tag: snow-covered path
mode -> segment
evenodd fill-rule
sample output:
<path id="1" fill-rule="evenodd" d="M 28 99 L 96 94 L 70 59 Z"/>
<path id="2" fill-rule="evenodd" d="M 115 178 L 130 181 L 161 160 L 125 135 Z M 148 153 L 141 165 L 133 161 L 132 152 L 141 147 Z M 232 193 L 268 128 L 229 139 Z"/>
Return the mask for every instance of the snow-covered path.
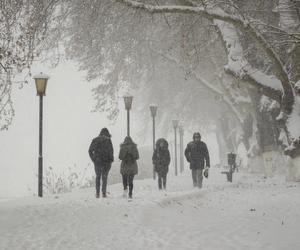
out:
<path id="1" fill-rule="evenodd" d="M 237 174 L 233 184 L 225 183 L 225 176 L 219 174 L 220 170 L 213 170 L 209 180 L 205 184 L 202 190 L 191 188 L 191 178 L 189 172 L 177 178 L 173 177 L 169 180 L 168 191 L 157 191 L 156 183 L 152 180 L 135 181 L 134 200 L 129 202 L 122 197 L 122 188 L 120 184 L 109 186 L 110 198 L 98 200 L 94 198 L 94 190 L 88 189 L 57 196 L 49 196 L 42 199 L 32 197 L 0 201 L 0 249 L 153 249 L 286 249 L 293 250 L 300 249 L 300 186 L 296 184 L 287 184 L 280 178 L 267 180 L 247 174 Z"/>

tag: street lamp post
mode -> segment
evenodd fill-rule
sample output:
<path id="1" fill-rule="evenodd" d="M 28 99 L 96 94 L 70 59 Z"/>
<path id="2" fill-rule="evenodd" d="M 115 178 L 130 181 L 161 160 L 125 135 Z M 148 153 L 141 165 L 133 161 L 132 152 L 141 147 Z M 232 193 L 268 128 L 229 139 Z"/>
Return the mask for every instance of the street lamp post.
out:
<path id="1" fill-rule="evenodd" d="M 36 86 L 37 94 L 39 97 L 39 146 L 38 167 L 38 196 L 41 197 L 43 196 L 43 157 L 42 153 L 43 135 L 43 96 L 45 96 L 46 89 L 47 85 L 47 82 L 49 78 L 48 76 L 42 73 L 41 73 L 33 77 L 35 81 Z"/>
<path id="2" fill-rule="evenodd" d="M 174 145 L 175 143 L 175 176 L 177 176 L 177 171 L 178 173 L 177 166 L 177 129 L 179 122 L 179 120 L 172 120 L 173 127 L 174 129 L 175 141 Z"/>
<path id="3" fill-rule="evenodd" d="M 127 136 L 130 136 L 130 110 L 132 106 L 133 96 L 124 96 L 123 99 L 124 97 L 125 108 L 127 111 Z"/>
<path id="4" fill-rule="evenodd" d="M 183 149 L 183 140 L 184 130 L 182 124 L 179 126 L 180 142 L 180 172 L 182 173 L 184 170 L 184 164 Z"/>
<path id="5" fill-rule="evenodd" d="M 157 111 L 158 106 L 153 104 L 151 106 L 150 104 L 150 109 L 153 122 L 153 153 L 155 149 L 155 118 Z M 153 167 L 153 178 L 155 181 L 156 173 L 155 175 L 154 165 Z"/>

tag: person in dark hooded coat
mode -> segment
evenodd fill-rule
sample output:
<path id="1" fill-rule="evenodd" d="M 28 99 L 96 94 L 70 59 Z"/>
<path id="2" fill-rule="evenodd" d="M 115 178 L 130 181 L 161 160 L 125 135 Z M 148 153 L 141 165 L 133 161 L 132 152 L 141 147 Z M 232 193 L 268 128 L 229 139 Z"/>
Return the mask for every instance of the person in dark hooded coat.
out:
<path id="1" fill-rule="evenodd" d="M 190 164 L 190 168 L 192 172 L 193 185 L 196 187 L 202 188 L 203 174 L 203 170 L 206 165 L 207 169 L 207 171 L 210 166 L 210 162 L 209 153 L 206 144 L 202 141 L 201 140 L 201 136 L 199 132 L 197 132 L 193 134 L 193 141 L 187 144 L 187 146 L 185 150 L 185 156 L 187 160 Z"/>
<path id="2" fill-rule="evenodd" d="M 111 136 L 107 128 L 103 128 L 101 131 L 99 136 L 93 139 L 90 145 L 89 150 L 89 155 L 94 164 L 95 168 L 96 178 L 96 198 L 99 198 L 100 188 L 100 180 L 102 176 L 102 193 L 103 197 L 106 197 L 107 178 L 111 167 L 112 162 L 114 161 L 113 150 L 113 146 L 111 140 Z"/>
<path id="3" fill-rule="evenodd" d="M 123 143 L 120 146 L 119 159 L 122 161 L 121 164 L 120 172 L 122 176 L 124 191 L 124 196 L 127 196 L 128 188 L 129 186 L 129 192 L 128 194 L 130 199 L 132 198 L 133 184 L 134 175 L 138 174 L 138 168 L 137 161 L 139 158 L 139 153 L 137 147 L 137 146 L 133 141 L 130 136 L 126 136 Z"/>
<path id="4" fill-rule="evenodd" d="M 168 142 L 163 138 L 161 138 L 156 141 L 156 147 L 153 153 L 152 160 L 154 167 L 154 168 L 158 175 L 158 187 L 161 191 L 163 185 L 164 190 L 166 188 L 167 174 L 169 169 L 170 159 L 170 153 L 168 147 Z"/>

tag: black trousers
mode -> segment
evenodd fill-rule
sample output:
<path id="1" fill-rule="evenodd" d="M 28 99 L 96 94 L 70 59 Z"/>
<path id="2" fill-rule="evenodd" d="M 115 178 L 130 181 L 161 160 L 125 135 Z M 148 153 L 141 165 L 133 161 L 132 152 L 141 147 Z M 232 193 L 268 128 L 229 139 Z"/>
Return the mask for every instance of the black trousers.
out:
<path id="1" fill-rule="evenodd" d="M 203 169 L 192 169 L 192 175 L 193 183 L 194 187 L 197 187 L 202 188 L 203 174 L 202 176 Z"/>
<path id="2" fill-rule="evenodd" d="M 105 194 L 106 194 L 107 182 L 108 175 L 110 168 L 110 166 L 104 166 L 96 164 L 95 165 L 95 170 L 96 178 L 95 182 L 96 186 L 96 193 L 99 194 L 100 192 L 101 176 L 102 178 L 102 193 Z"/>
<path id="3" fill-rule="evenodd" d="M 127 190 L 128 186 L 129 188 L 129 195 L 132 195 L 133 185 L 133 183 L 134 175 L 130 175 L 124 174 L 122 176 L 124 190 Z"/>
<path id="4" fill-rule="evenodd" d="M 162 185 L 165 190 L 166 188 L 167 174 L 162 174 L 158 173 L 158 185 L 159 189 L 162 189 Z"/>

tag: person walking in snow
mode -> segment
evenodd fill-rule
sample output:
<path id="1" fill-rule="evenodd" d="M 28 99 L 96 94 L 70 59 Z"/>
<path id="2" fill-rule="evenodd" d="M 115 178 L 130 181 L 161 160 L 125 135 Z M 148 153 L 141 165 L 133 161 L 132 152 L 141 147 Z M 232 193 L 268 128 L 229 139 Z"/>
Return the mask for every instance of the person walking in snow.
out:
<path id="1" fill-rule="evenodd" d="M 93 139 L 90 145 L 88 152 L 90 157 L 94 164 L 96 176 L 96 198 L 100 198 L 100 180 L 102 176 L 102 195 L 105 199 L 106 195 L 107 179 L 109 171 L 110 171 L 111 165 L 114 160 L 113 151 L 113 146 L 111 140 L 111 136 L 107 128 L 103 128 L 100 133 L 100 135 Z"/>
<path id="2" fill-rule="evenodd" d="M 201 136 L 199 132 L 197 132 L 193 134 L 193 141 L 188 143 L 186 148 L 185 151 L 185 156 L 187 160 L 190 164 L 190 168 L 192 172 L 193 185 L 196 187 L 202 188 L 203 174 L 203 170 L 206 164 L 205 174 L 208 175 L 208 169 L 210 166 L 210 162 L 209 153 L 206 144 L 202 141 L 201 140 Z"/>
<path id="3" fill-rule="evenodd" d="M 133 180 L 135 175 L 138 174 L 138 168 L 137 161 L 139 158 L 139 153 L 137 147 L 137 146 L 133 141 L 130 136 L 126 136 L 123 143 L 120 146 L 119 158 L 121 162 L 120 172 L 122 176 L 124 191 L 124 197 L 128 195 L 130 199 L 132 198 L 133 184 Z M 129 188 L 129 194 L 128 191 L 128 186 Z"/>
<path id="4" fill-rule="evenodd" d="M 158 175 L 158 187 L 160 191 L 162 188 L 166 189 L 167 174 L 169 169 L 170 159 L 170 153 L 168 147 L 168 142 L 163 138 L 161 138 L 156 141 L 156 147 L 153 153 L 152 160 L 154 167 L 154 168 Z"/>

